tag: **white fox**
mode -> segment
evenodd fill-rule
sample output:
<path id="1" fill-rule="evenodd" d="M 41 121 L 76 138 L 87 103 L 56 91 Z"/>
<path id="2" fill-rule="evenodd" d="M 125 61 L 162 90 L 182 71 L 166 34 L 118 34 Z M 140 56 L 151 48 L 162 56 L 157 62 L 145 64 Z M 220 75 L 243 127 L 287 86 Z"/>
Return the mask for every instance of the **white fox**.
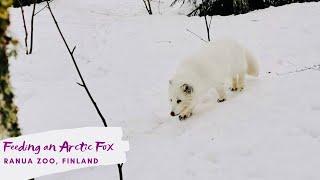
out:
<path id="1" fill-rule="evenodd" d="M 228 80 L 232 80 L 232 84 L 231 91 L 241 91 L 244 87 L 245 73 L 254 76 L 258 76 L 259 72 L 258 62 L 250 53 L 247 49 L 241 46 L 237 42 L 230 40 L 217 40 L 207 44 L 202 48 L 200 52 L 184 60 L 179 66 L 174 76 L 169 82 L 169 98 L 172 109 L 170 115 L 173 116 L 179 116 L 180 120 L 186 119 L 192 115 L 192 111 L 199 97 L 207 92 L 210 88 L 215 88 L 218 94 L 218 102 L 222 102 L 226 100 L 226 96 L 224 84 Z"/>

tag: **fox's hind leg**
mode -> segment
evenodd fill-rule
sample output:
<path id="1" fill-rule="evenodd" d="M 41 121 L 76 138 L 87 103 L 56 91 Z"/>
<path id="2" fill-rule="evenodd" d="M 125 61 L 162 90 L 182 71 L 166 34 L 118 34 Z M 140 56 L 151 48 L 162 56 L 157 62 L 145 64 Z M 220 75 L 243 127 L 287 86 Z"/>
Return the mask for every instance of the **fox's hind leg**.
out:
<path id="1" fill-rule="evenodd" d="M 236 74 L 232 79 L 232 84 L 231 91 L 237 91 L 238 89 L 238 78 Z"/>
<path id="2" fill-rule="evenodd" d="M 240 91 L 244 89 L 245 74 L 246 73 L 240 73 L 239 76 L 238 83 L 238 87 Z"/>
<path id="3" fill-rule="evenodd" d="M 222 85 L 218 87 L 216 87 L 217 94 L 218 92 L 219 97 L 217 101 L 218 103 L 222 102 L 226 100 L 226 94 L 224 88 L 224 86 Z"/>

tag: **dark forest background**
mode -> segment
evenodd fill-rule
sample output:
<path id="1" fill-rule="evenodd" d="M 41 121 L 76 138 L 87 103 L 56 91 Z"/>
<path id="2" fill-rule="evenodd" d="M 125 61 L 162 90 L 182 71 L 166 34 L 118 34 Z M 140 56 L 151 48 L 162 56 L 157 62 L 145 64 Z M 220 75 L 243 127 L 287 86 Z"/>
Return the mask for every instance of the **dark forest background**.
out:
<path id="1" fill-rule="evenodd" d="M 208 16 L 217 15 L 222 15 L 241 14 L 249 12 L 253 10 L 261 9 L 266 8 L 272 6 L 279 6 L 292 3 L 313 2 L 318 2 L 319 0 L 207 0 L 199 1 L 202 3 L 197 3 L 197 0 L 173 0 L 172 5 L 179 3 L 185 4 L 186 3 L 190 3 L 194 5 L 194 9 L 186 15 L 191 16 L 197 16 L 210 15 Z M 29 6 L 35 2 L 40 3 L 47 0 L 14 0 L 13 7 Z M 155 1 L 157 0 L 152 0 Z"/>

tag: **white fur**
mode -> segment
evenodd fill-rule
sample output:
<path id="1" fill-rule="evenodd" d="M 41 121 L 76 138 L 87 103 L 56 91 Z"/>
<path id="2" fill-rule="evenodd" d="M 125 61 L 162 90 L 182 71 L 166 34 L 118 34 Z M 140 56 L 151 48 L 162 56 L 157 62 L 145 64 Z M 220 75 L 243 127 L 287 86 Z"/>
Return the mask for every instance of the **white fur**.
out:
<path id="1" fill-rule="evenodd" d="M 200 52 L 186 59 L 179 65 L 175 74 L 170 81 L 169 90 L 169 98 L 171 101 L 172 111 L 182 119 L 190 116 L 197 99 L 211 88 L 215 88 L 219 96 L 219 100 L 221 101 L 225 99 L 225 89 L 224 85 L 227 80 L 232 80 L 232 90 L 242 90 L 244 86 L 244 82 L 245 74 L 249 74 L 254 76 L 258 76 L 258 64 L 254 57 L 250 54 L 248 50 L 241 46 L 237 42 L 230 40 L 217 40 L 205 45 Z M 182 85 L 185 84 L 190 85 L 193 89 L 192 93 L 188 94 L 183 92 Z M 182 100 L 182 103 L 177 104 L 177 99 Z"/>

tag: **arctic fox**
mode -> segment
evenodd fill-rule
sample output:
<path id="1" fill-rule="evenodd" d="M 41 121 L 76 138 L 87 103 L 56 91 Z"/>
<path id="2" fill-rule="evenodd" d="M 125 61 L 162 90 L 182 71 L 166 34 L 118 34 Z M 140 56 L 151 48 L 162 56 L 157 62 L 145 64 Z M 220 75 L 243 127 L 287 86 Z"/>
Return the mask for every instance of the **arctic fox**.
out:
<path id="1" fill-rule="evenodd" d="M 226 100 L 226 96 L 224 84 L 227 80 L 232 80 L 232 84 L 231 91 L 241 91 L 244 87 L 245 73 L 254 76 L 258 76 L 259 70 L 257 61 L 247 49 L 241 46 L 237 42 L 230 40 L 217 40 L 207 44 L 196 54 L 184 60 L 179 66 L 175 74 L 169 82 L 169 98 L 172 109 L 170 115 L 173 116 L 179 116 L 180 120 L 186 119 L 192 115 L 192 111 L 199 97 L 207 92 L 210 88 L 215 88 L 218 94 L 218 102 L 222 102 Z"/>

